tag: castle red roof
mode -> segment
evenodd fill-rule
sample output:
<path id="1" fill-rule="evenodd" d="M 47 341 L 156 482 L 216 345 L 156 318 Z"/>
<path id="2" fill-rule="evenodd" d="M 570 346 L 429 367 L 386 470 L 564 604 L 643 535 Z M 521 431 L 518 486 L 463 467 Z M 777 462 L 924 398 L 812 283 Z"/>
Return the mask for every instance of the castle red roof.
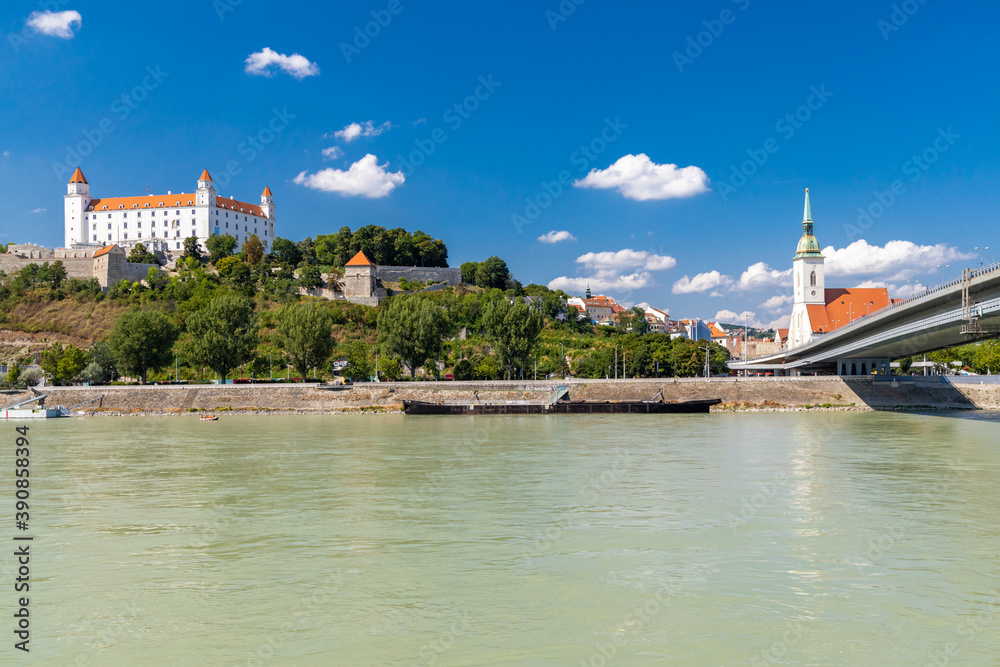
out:
<path id="1" fill-rule="evenodd" d="M 372 266 L 372 264 L 365 255 L 363 251 L 359 251 L 349 262 L 347 262 L 346 266 Z"/>

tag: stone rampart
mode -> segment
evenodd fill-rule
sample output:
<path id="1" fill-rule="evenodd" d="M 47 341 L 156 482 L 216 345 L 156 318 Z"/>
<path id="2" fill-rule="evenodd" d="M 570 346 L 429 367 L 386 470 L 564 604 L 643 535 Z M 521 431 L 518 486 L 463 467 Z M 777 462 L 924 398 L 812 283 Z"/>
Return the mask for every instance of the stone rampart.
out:
<path id="1" fill-rule="evenodd" d="M 41 258 L 27 258 L 9 253 L 0 254 L 0 269 L 8 274 L 16 272 L 32 264 L 40 265 L 47 262 L 51 265 L 56 261 L 61 261 L 65 267 L 68 277 L 86 280 L 94 278 L 94 260 L 90 258 L 68 258 L 64 259 L 51 257 Z"/>
<path id="2" fill-rule="evenodd" d="M 387 266 L 377 266 L 376 276 L 384 282 L 396 282 L 405 277 L 408 281 L 426 283 L 433 281 L 444 283 L 455 286 L 462 283 L 461 269 L 455 268 L 407 267 Z"/>

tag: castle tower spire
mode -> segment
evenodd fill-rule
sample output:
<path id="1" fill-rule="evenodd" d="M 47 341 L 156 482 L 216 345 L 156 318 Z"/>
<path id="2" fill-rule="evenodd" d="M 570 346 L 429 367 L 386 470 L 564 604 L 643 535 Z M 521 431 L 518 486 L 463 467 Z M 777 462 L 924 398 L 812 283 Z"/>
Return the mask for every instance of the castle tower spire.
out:
<path id="1" fill-rule="evenodd" d="M 818 240 L 815 237 L 813 231 L 814 225 L 811 212 L 811 206 L 808 187 L 805 189 L 805 196 L 804 211 L 802 224 L 803 234 L 798 244 L 796 251 L 795 259 L 803 257 L 822 257 Z"/>

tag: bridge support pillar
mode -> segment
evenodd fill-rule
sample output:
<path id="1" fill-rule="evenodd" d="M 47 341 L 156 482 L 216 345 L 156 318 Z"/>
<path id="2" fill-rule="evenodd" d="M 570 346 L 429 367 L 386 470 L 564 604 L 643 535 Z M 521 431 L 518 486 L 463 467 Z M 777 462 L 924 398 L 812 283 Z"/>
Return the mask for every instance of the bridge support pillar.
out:
<path id="1" fill-rule="evenodd" d="M 890 375 L 890 358 L 868 357 L 863 358 L 837 359 L 837 374 L 840 376 L 855 376 Z"/>

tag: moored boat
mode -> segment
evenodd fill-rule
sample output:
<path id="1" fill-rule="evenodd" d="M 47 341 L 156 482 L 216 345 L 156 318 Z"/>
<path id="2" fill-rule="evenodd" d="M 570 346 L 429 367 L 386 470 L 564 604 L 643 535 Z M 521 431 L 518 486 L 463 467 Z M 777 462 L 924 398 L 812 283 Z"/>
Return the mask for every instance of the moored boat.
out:
<path id="1" fill-rule="evenodd" d="M 434 403 L 423 401 L 403 401 L 405 415 L 513 415 L 536 414 L 627 414 L 708 413 L 713 405 L 721 403 L 721 399 L 700 399 L 685 401 L 584 401 L 561 400 L 551 404 L 522 402 L 494 403 Z"/>

